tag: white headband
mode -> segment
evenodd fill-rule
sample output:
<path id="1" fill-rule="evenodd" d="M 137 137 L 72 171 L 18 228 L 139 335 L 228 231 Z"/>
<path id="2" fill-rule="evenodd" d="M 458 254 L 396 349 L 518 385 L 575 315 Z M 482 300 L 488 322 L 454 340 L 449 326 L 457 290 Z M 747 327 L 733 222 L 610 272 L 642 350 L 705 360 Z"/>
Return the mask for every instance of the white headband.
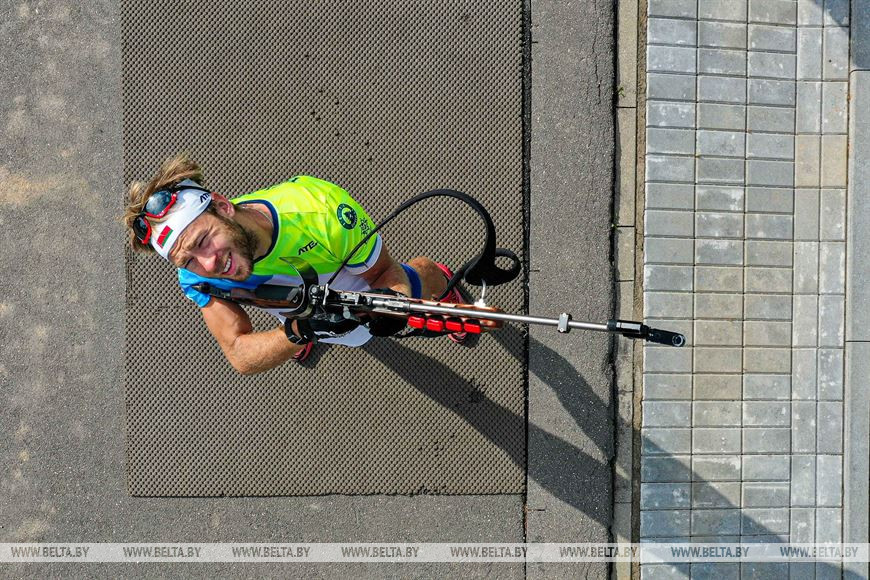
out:
<path id="1" fill-rule="evenodd" d="M 156 221 L 146 217 L 151 222 L 152 230 L 150 241 L 151 245 L 160 256 L 169 261 L 169 254 L 174 244 L 186 227 L 205 211 L 212 199 L 211 193 L 200 189 L 181 189 L 176 192 L 176 200 L 164 220 Z M 199 188 L 198 184 L 191 180 L 180 181 L 179 186 L 189 185 Z"/>

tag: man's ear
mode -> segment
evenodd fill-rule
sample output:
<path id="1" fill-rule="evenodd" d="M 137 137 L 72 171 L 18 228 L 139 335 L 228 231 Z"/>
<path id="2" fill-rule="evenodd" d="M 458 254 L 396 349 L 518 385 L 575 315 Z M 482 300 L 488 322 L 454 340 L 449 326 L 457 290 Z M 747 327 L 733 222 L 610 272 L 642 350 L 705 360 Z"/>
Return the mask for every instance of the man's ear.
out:
<path id="1" fill-rule="evenodd" d="M 227 198 L 220 194 L 212 191 L 212 203 L 220 215 L 227 217 L 231 217 L 234 215 L 236 208 Z"/>

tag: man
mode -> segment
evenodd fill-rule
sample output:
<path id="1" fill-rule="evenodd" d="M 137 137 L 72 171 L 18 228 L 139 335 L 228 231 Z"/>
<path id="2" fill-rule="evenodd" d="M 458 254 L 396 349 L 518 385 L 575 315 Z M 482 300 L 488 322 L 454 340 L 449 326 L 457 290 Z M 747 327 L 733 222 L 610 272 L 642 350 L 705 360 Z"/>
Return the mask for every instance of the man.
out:
<path id="1" fill-rule="evenodd" d="M 187 156 L 180 155 L 165 162 L 149 183 L 131 183 L 125 220 L 134 250 L 156 253 L 178 268 L 179 283 L 185 294 L 199 306 L 207 326 L 234 368 L 244 375 L 265 371 L 293 358 L 300 361 L 307 357 L 314 341 L 360 346 L 373 336 L 366 325 L 321 323 L 315 328 L 307 321 L 292 320 L 289 327 L 277 310 L 266 310 L 280 320 L 279 328 L 264 332 L 254 332 L 248 315 L 239 305 L 198 292 L 193 286 L 204 281 L 224 290 L 236 287 L 251 289 L 263 284 L 298 285 L 301 280 L 282 258 L 299 258 L 314 268 L 322 284 L 335 273 L 350 251 L 375 227 L 365 212 L 341 187 L 306 175 L 230 200 L 203 187 L 203 175 L 199 166 Z M 442 294 L 452 273 L 446 266 L 421 256 L 401 265 L 390 254 L 377 233 L 358 250 L 332 284 L 335 289 L 352 290 L 387 289 L 416 298 L 436 298 Z M 462 302 L 454 289 L 444 301 Z M 454 342 L 462 342 L 464 333 L 449 335 Z"/>

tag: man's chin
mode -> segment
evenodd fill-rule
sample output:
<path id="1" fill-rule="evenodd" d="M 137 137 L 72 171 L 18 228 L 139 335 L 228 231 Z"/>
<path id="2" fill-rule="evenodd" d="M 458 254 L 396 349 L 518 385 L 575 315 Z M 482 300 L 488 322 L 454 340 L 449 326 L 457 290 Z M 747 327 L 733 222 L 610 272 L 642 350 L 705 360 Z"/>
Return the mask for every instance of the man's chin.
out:
<path id="1" fill-rule="evenodd" d="M 227 278 L 234 281 L 242 282 L 246 280 L 250 277 L 251 273 L 251 269 L 246 265 L 239 267 L 236 273 L 235 273 Z"/>

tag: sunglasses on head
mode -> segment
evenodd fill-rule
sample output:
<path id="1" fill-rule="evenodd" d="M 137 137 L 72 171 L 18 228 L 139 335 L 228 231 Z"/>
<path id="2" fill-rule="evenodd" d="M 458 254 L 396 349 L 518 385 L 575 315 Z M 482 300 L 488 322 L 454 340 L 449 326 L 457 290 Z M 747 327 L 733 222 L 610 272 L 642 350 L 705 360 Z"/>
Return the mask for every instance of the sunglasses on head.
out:
<path id="1" fill-rule="evenodd" d="M 210 191 L 199 186 L 188 184 L 178 184 L 169 188 L 159 190 L 151 195 L 146 202 L 142 210 L 134 220 L 132 226 L 137 239 L 143 244 L 148 244 L 151 236 L 152 230 L 151 224 L 149 218 L 158 221 L 164 218 L 176 201 L 178 192 L 188 189 L 192 189 L 211 193 Z"/>

